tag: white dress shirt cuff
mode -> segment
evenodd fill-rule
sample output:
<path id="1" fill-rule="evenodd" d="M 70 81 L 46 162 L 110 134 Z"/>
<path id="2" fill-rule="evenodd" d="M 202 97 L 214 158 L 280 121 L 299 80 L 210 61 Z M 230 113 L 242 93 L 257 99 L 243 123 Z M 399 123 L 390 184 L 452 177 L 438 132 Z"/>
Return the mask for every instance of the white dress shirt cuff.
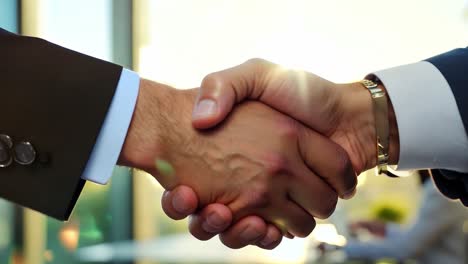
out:
<path id="1" fill-rule="evenodd" d="M 134 110 L 139 90 L 139 77 L 136 73 L 126 69 L 123 69 L 113 98 L 97 139 L 97 140 L 81 178 L 90 181 L 100 184 L 106 184 L 109 180 L 121 151 Z"/>
<path id="2" fill-rule="evenodd" d="M 468 172 L 468 139 L 454 96 L 448 83 L 442 74 L 435 66 L 428 62 L 424 61 L 416 63 L 392 68 L 372 73 L 381 80 L 386 89 L 394 109 L 399 133 L 400 148 L 398 170 L 407 170 L 431 168 L 446 169 L 461 172 Z"/>

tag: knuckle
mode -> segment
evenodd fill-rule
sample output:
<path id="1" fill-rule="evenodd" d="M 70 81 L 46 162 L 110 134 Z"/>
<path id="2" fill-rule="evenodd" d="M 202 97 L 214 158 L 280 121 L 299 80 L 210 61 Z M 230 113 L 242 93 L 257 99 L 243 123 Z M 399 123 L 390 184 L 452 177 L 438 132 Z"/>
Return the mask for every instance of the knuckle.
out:
<path id="1" fill-rule="evenodd" d="M 249 59 L 244 63 L 249 64 L 261 66 L 269 64 L 270 63 L 266 60 L 261 58 L 251 58 Z"/>
<path id="2" fill-rule="evenodd" d="M 283 138 L 287 140 L 293 140 L 298 138 L 299 134 L 299 127 L 297 122 L 292 119 L 288 118 L 281 117 L 277 119 L 277 126 L 278 134 Z"/>
<path id="3" fill-rule="evenodd" d="M 277 152 L 273 153 L 269 153 L 264 163 L 265 170 L 267 174 L 267 176 L 273 176 L 281 173 L 287 170 L 288 166 L 288 160 L 284 154 Z"/>
<path id="4" fill-rule="evenodd" d="M 254 69 L 256 73 L 262 73 L 267 72 L 275 67 L 275 64 L 271 62 L 261 58 L 252 58 L 248 60 L 243 64 L 249 65 Z"/>
<path id="5" fill-rule="evenodd" d="M 220 73 L 219 72 L 215 72 L 207 75 L 203 78 L 201 87 L 203 89 L 215 87 L 222 87 L 224 81 Z"/>

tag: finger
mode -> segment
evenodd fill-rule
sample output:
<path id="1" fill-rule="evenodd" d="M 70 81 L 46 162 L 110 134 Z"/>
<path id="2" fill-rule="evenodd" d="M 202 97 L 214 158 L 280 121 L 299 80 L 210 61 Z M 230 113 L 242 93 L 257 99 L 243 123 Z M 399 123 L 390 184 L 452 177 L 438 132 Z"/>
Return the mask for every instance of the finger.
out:
<path id="1" fill-rule="evenodd" d="M 257 216 L 248 216 L 241 219 L 235 224 L 219 236 L 222 243 L 231 248 L 236 249 L 244 247 L 248 245 L 255 244 L 267 235 L 267 225 L 263 219 Z"/>
<path id="2" fill-rule="evenodd" d="M 296 180 L 289 183 L 288 192 L 289 198 L 311 215 L 321 219 L 328 218 L 334 211 L 337 203 L 338 197 L 337 193 L 321 178 L 311 171 L 302 163 L 295 166 L 295 170 Z"/>
<path id="3" fill-rule="evenodd" d="M 192 117 L 192 122 L 195 128 L 209 128 L 221 122 L 229 113 L 232 109 L 234 104 L 248 98 L 256 98 L 260 96 L 264 88 L 264 85 L 259 85 L 257 82 L 262 71 L 265 71 L 275 64 L 259 59 L 253 59 L 235 67 L 218 72 L 212 73 L 206 76 L 203 80 L 200 89 L 199 96 L 196 102 Z"/>
<path id="4" fill-rule="evenodd" d="M 301 237 L 306 237 L 312 232 L 316 225 L 314 217 L 312 216 L 300 206 L 295 202 L 290 200 L 286 202 L 286 203 L 282 211 L 284 211 L 283 218 L 277 219 L 272 220 L 273 223 L 278 226 L 282 229 L 281 225 L 287 228 L 288 232 L 294 236 Z"/>
<path id="5" fill-rule="evenodd" d="M 320 134 L 310 129 L 302 128 L 304 129 L 300 129 L 299 142 L 300 142 L 299 147 L 301 155 L 308 167 L 327 182 L 338 194 L 341 198 L 346 199 L 352 198 L 356 191 L 357 181 L 357 177 L 347 152 L 337 144 Z"/>
<path id="6" fill-rule="evenodd" d="M 275 248 L 280 244 L 282 240 L 282 236 L 281 232 L 277 227 L 272 224 L 268 224 L 267 226 L 267 230 L 266 234 L 260 241 L 256 243 L 257 246 L 261 248 L 270 250 Z"/>
<path id="7" fill-rule="evenodd" d="M 231 224 L 232 220 L 232 214 L 228 207 L 224 205 L 220 204 L 211 204 L 207 206 L 199 213 L 191 216 L 189 224 L 189 230 L 192 235 L 200 240 L 206 240 L 210 239 L 217 234 L 222 232 Z"/>
<path id="8" fill-rule="evenodd" d="M 181 185 L 177 187 L 171 191 L 165 191 L 162 197 L 161 201 L 162 207 L 165 213 L 171 218 L 175 220 L 179 220 L 184 218 L 196 211 L 198 204 L 198 198 L 195 192 L 189 187 Z"/>

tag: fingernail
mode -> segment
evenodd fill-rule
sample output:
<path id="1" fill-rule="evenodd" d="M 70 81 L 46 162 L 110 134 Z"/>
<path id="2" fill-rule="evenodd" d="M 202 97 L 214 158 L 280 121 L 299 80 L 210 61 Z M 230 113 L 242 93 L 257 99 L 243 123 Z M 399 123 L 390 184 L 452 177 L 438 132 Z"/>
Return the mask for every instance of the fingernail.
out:
<path id="1" fill-rule="evenodd" d="M 219 230 L 223 227 L 224 223 L 224 220 L 216 213 L 212 213 L 208 215 L 208 216 L 202 224 L 202 228 L 207 232 L 212 233 L 216 233 L 221 231 L 223 230 Z"/>
<path id="2" fill-rule="evenodd" d="M 345 200 L 346 200 L 350 199 L 354 197 L 356 193 L 356 188 L 353 188 L 353 189 L 349 191 L 344 194 L 343 194 L 341 198 Z"/>
<path id="3" fill-rule="evenodd" d="M 248 226 L 245 230 L 240 233 L 240 238 L 245 242 L 250 242 L 255 240 L 259 238 L 262 234 L 257 230 L 253 228 L 249 227 Z"/>
<path id="4" fill-rule="evenodd" d="M 217 104 L 214 100 L 210 99 L 204 99 L 200 101 L 199 101 L 194 110 L 192 116 L 195 119 L 203 118 L 206 117 L 211 116 L 215 114 L 217 110 Z"/>
<path id="5" fill-rule="evenodd" d="M 183 197 L 180 194 L 176 193 L 175 193 L 173 197 L 172 202 L 173 207 L 178 213 L 183 214 L 189 213 L 189 209 L 190 209 L 184 201 Z"/>

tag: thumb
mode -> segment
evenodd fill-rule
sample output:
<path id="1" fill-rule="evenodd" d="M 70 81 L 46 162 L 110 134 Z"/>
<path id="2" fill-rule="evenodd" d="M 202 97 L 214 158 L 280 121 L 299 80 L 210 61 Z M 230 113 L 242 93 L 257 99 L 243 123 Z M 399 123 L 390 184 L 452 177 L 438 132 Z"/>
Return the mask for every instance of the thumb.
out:
<path id="1" fill-rule="evenodd" d="M 228 85 L 224 85 L 224 76 L 215 75 L 208 75 L 203 81 L 196 101 L 192 115 L 192 123 L 195 128 L 202 129 L 213 127 L 223 121 L 232 109 L 236 99 L 233 89 Z"/>
<path id="2" fill-rule="evenodd" d="M 255 98 L 262 93 L 263 87 L 256 82 L 258 75 L 267 70 L 271 63 L 258 59 L 252 59 L 238 66 L 221 71 L 209 74 L 203 80 L 200 88 L 199 95 L 196 101 L 192 116 L 192 123 L 194 127 L 200 129 L 213 127 L 223 121 L 230 112 L 235 104 L 249 98 Z"/>

